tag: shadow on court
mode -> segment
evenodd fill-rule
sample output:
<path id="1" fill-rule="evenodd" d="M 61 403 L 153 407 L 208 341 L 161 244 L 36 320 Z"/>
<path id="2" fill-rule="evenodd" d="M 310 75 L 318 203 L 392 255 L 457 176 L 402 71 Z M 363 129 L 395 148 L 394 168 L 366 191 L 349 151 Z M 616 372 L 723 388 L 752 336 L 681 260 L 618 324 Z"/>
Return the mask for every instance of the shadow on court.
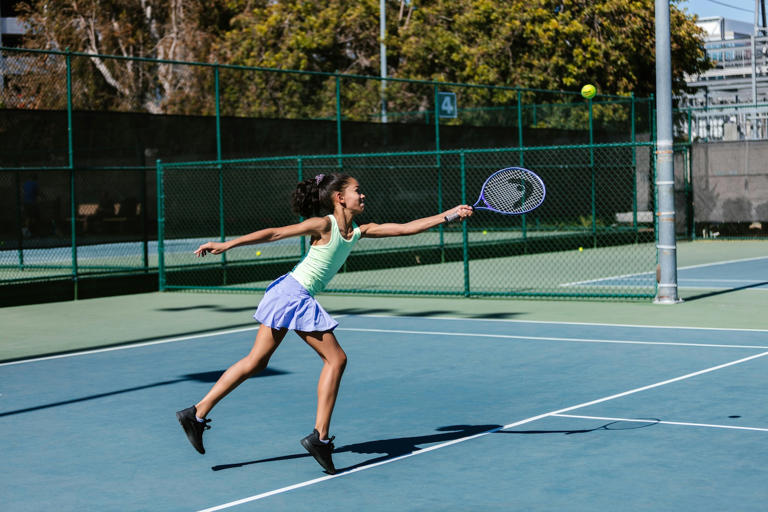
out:
<path id="1" fill-rule="evenodd" d="M 706 293 L 690 296 L 686 296 L 682 298 L 687 302 L 707 298 L 720 295 L 764 286 L 768 285 L 768 280 L 763 282 L 758 282 L 749 284 L 744 286 L 714 291 Z"/>
<path id="2" fill-rule="evenodd" d="M 447 442 L 483 433 L 488 433 L 513 434 L 531 435 L 536 434 L 581 434 L 599 431 L 628 430 L 644 428 L 656 425 L 661 421 L 657 419 L 649 419 L 642 421 L 612 421 L 594 428 L 586 429 L 558 430 L 499 430 L 501 425 L 458 425 L 441 427 L 435 430 L 441 433 L 422 436 L 408 437 L 379 440 L 341 446 L 333 450 L 335 454 L 348 452 L 360 454 L 383 454 L 378 456 L 348 467 L 337 468 L 337 473 L 348 471 L 367 466 L 412 453 L 419 450 L 421 445 Z M 258 464 L 311 457 L 308 453 L 299 453 L 230 464 L 212 466 L 212 471 L 218 471 Z"/>
<path id="3" fill-rule="evenodd" d="M 469 315 L 462 311 L 454 310 L 442 310 L 410 311 L 404 312 L 400 310 L 384 308 L 347 308 L 343 309 L 334 309 L 331 313 L 337 315 L 382 315 L 416 317 L 429 317 L 452 316 L 474 318 L 486 318 L 507 319 L 516 317 L 521 315 L 521 313 L 509 312 L 484 313 Z"/>
<path id="4" fill-rule="evenodd" d="M 619 420 L 610 422 L 599 426 L 595 428 L 586 429 L 564 430 L 500 430 L 495 433 L 503 434 L 519 434 L 523 435 L 542 434 L 562 434 L 566 435 L 590 433 L 602 430 L 630 430 L 650 427 L 658 424 L 661 420 L 655 418 L 640 421 L 636 420 L 632 421 L 625 421 Z"/>
<path id="5" fill-rule="evenodd" d="M 441 427 L 435 430 L 442 433 L 421 436 L 397 438 L 371 441 L 341 446 L 335 449 L 334 453 L 382 454 L 382 455 L 345 468 L 337 468 L 337 473 L 352 470 L 411 453 L 420 449 L 418 445 L 446 442 L 490 431 L 499 428 L 499 425 L 457 425 Z M 301 453 L 238 463 L 213 466 L 212 470 L 217 471 L 257 464 L 310 457 L 309 453 Z"/>
<path id="6" fill-rule="evenodd" d="M 148 389 L 189 381 L 195 381 L 209 383 L 215 383 L 225 370 L 205 372 L 182 375 L 180 378 L 139 386 L 91 395 L 83 397 L 41 405 L 10 411 L 0 412 L 0 417 L 8 416 L 46 409 L 66 405 L 127 393 Z M 249 378 L 258 378 L 282 375 L 289 372 L 268 368 L 258 374 Z"/>

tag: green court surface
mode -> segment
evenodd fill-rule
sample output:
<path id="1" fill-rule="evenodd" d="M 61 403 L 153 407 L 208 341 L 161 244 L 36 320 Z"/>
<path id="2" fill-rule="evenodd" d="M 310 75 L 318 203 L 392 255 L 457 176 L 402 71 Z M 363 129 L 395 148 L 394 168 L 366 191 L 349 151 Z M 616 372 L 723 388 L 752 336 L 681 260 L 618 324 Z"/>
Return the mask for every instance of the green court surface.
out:
<path id="1" fill-rule="evenodd" d="M 0 449 L 5 457 L 4 510 L 312 510 L 321 506 L 333 510 L 713 510 L 761 511 L 767 500 L 768 414 L 762 405 L 768 378 L 768 245 L 764 242 L 701 242 L 679 245 L 680 305 L 660 305 L 647 301 L 628 302 L 322 295 L 319 300 L 341 323 L 336 333 L 350 360 L 333 420 L 337 476 L 325 475 L 297 442 L 312 429 L 320 359 L 293 334 L 288 335 L 263 374 L 246 382 L 216 407 L 204 457 L 191 449 L 173 414 L 201 398 L 225 368 L 249 351 L 257 325 L 251 317 L 261 294 L 167 292 L 0 309 Z"/>
<path id="2" fill-rule="evenodd" d="M 177 335 L 191 334 L 231 327 L 245 327 L 253 325 L 252 315 L 261 297 L 261 293 L 182 293 L 174 292 L 135 295 L 16 307 L 0 308 L 0 323 L 3 327 L 3 340 L 0 344 L 0 361 L 80 349 L 136 342 Z M 554 300 L 487 299 L 483 298 L 323 295 L 320 302 L 333 314 L 376 314 L 441 317 L 498 318 L 525 320 L 740 328 L 768 328 L 765 309 L 768 304 L 768 292 L 764 289 L 747 287 L 739 283 L 726 287 L 714 280 L 710 287 L 680 288 L 683 303 L 671 306 L 653 304 L 650 300 L 627 302 Z M 716 280 L 720 267 L 718 263 L 768 257 L 768 241 L 700 241 L 679 243 L 678 265 L 681 269 L 691 266 L 707 265 Z M 533 258 L 523 257 L 534 265 L 525 269 L 532 278 L 537 275 L 549 279 L 550 268 Z M 767 273 L 754 276 L 755 282 L 768 281 Z M 396 275 L 412 277 L 412 269 L 406 268 Z M 480 274 L 477 278 L 489 280 L 494 276 Z"/>

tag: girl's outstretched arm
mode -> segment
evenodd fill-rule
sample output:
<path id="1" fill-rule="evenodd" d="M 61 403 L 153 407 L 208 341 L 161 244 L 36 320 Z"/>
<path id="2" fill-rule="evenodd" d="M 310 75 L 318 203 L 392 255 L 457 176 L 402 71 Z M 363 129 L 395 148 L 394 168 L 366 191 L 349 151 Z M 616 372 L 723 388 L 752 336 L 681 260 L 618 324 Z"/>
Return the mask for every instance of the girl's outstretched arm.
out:
<path id="1" fill-rule="evenodd" d="M 220 254 L 235 247 L 243 245 L 249 245 L 272 242 L 286 238 L 309 235 L 315 237 L 321 237 L 323 233 L 330 229 L 331 221 L 326 217 L 313 217 L 300 223 L 281 227 L 263 229 L 237 238 L 226 242 L 208 242 L 202 245 L 194 252 L 198 257 L 202 257 L 209 253 L 214 254 Z"/>
<path id="2" fill-rule="evenodd" d="M 460 205 L 442 213 L 432 216 L 419 219 L 404 224 L 393 223 L 377 224 L 371 223 L 360 226 L 362 236 L 372 238 L 400 236 L 411 235 L 419 233 L 446 222 L 445 217 L 451 214 L 457 213 L 462 220 L 472 215 L 474 211 L 471 206 L 465 205 Z"/>

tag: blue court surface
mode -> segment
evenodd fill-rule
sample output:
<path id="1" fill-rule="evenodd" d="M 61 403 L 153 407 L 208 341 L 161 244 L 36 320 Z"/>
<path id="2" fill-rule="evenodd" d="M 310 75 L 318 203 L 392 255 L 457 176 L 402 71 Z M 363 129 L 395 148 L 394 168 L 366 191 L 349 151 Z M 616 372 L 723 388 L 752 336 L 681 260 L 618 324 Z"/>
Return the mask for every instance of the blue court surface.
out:
<path id="1" fill-rule="evenodd" d="M 768 291 L 768 256 L 766 256 L 679 267 L 677 271 L 678 283 L 679 288 L 717 290 L 741 290 L 750 289 L 764 291 Z M 614 276 L 585 281 L 567 283 L 562 286 L 584 285 L 597 287 L 606 286 L 642 286 L 656 278 L 653 272 Z"/>
<path id="2" fill-rule="evenodd" d="M 205 433 L 206 455 L 193 451 L 173 413 L 198 401 L 227 367 L 250 350 L 256 327 L 156 341 L 151 343 L 0 364 L 0 446 L 3 456 L 3 510 L 295 511 L 300 510 L 765 510 L 768 494 L 768 410 L 764 393 L 768 382 L 768 331 L 706 329 L 413 317 L 341 316 L 337 335 L 350 358 L 330 432 L 335 435 L 337 476 L 326 475 L 298 444 L 314 425 L 316 383 L 321 365 L 318 356 L 293 333 L 287 336 L 264 373 L 245 382 L 212 411 L 212 429 Z"/>

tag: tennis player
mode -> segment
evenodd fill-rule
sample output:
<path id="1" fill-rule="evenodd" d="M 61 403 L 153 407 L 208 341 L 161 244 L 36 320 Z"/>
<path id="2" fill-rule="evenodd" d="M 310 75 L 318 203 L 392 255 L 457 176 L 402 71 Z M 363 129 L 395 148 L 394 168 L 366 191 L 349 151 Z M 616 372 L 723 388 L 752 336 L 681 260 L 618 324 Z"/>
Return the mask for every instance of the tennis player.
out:
<path id="1" fill-rule="evenodd" d="M 249 377 L 265 369 L 271 357 L 289 330 L 294 330 L 321 358 L 324 364 L 319 377 L 316 420 L 313 432 L 301 440 L 301 444 L 329 474 L 336 474 L 332 456 L 334 437 L 328 436 L 331 417 L 347 359 L 334 334 L 337 323 L 314 298 L 328 283 L 342 266 L 356 242 L 362 237 L 389 237 L 417 234 L 447 221 L 445 217 L 456 213 L 462 220 L 474 213 L 469 205 L 461 205 L 436 215 L 401 224 L 393 223 L 356 225 L 352 220 L 364 211 L 364 196 L 356 178 L 341 174 L 320 174 L 298 184 L 292 196 L 293 211 L 308 219 L 301 223 L 277 228 L 268 228 L 225 242 L 206 242 L 195 251 L 195 255 L 220 254 L 237 246 L 272 242 L 290 237 L 311 236 L 311 246 L 306 255 L 291 272 L 277 279 L 268 286 L 254 316 L 261 324 L 249 354 L 226 370 L 205 397 L 195 405 L 175 413 L 191 444 L 200 454 L 205 453 L 202 438 L 204 430 L 210 429 L 208 414 L 219 401 Z M 325 212 L 331 212 L 326 216 L 318 216 Z"/>

